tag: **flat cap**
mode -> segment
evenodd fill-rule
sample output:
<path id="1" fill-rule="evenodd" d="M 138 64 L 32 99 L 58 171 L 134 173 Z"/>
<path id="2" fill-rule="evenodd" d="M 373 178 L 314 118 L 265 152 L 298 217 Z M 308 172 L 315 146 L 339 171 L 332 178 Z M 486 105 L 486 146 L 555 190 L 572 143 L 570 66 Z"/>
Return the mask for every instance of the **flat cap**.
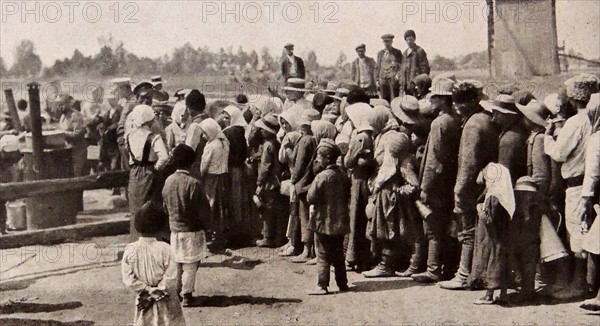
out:
<path id="1" fill-rule="evenodd" d="M 384 40 L 393 40 L 395 36 L 392 34 L 385 34 L 380 37 Z"/>

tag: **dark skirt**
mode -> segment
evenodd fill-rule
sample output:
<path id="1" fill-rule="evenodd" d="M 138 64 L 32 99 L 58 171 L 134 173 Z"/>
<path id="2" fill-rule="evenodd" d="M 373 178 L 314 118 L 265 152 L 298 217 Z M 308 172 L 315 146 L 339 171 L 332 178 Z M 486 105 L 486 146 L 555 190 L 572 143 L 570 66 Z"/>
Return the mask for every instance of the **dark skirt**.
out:
<path id="1" fill-rule="evenodd" d="M 351 187 L 349 207 L 350 227 L 350 232 L 346 238 L 346 261 L 353 263 L 364 262 L 369 256 L 369 248 L 370 244 L 368 239 L 366 238 L 367 218 L 365 211 L 368 202 L 369 196 L 368 180 L 352 176 L 351 181 L 352 182 Z"/>
<path id="2" fill-rule="evenodd" d="M 484 285 L 487 289 L 506 289 L 508 285 L 509 245 L 510 217 L 506 211 L 499 203 L 495 197 L 492 197 L 489 204 L 490 218 L 486 217 L 480 212 L 477 226 L 472 271 L 468 279 L 468 283 L 471 288 L 479 288 Z"/>
<path id="3" fill-rule="evenodd" d="M 128 193 L 129 211 L 131 215 L 130 222 L 130 241 L 136 241 L 140 235 L 135 229 L 134 224 L 134 215 L 143 205 L 147 201 L 151 200 L 154 194 L 155 172 L 153 167 L 132 166 L 129 172 Z"/>
<path id="4" fill-rule="evenodd" d="M 220 175 L 208 174 L 204 177 L 204 190 L 211 208 L 211 217 L 210 222 L 211 230 L 216 233 L 217 236 L 229 232 L 230 228 L 235 228 L 235 224 L 230 219 L 229 200 L 230 196 L 229 183 L 229 173 L 219 174 Z"/>

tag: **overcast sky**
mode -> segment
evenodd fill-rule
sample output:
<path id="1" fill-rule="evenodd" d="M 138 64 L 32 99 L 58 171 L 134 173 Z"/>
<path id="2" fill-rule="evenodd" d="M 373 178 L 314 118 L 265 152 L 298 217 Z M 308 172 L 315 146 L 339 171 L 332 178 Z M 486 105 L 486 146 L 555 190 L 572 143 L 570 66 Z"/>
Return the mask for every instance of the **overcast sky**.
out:
<path id="1" fill-rule="evenodd" d="M 354 46 L 364 42 L 371 57 L 382 47 L 380 36 L 386 32 L 397 35 L 395 45 L 401 49 L 406 47 L 401 35 L 407 29 L 415 29 L 418 42 L 432 56 L 437 54 L 447 57 L 487 50 L 487 26 L 483 1 L 273 1 L 269 2 L 223 1 L 150 1 L 124 2 L 106 1 L 84 2 L 47 2 L 29 1 L 24 9 L 21 1 L 1 1 L 0 53 L 9 67 L 13 63 L 15 46 L 23 39 L 32 39 L 45 66 L 52 65 L 55 60 L 70 57 L 76 48 L 86 55 L 93 55 L 99 51 L 98 38 L 111 36 L 117 40 L 123 41 L 127 50 L 138 55 L 154 58 L 171 53 L 174 48 L 189 42 L 195 47 L 207 46 L 214 51 L 232 46 L 235 53 L 239 45 L 247 51 L 268 47 L 273 55 L 279 55 L 283 45 L 288 42 L 296 43 L 296 53 L 302 55 L 314 48 L 320 64 L 333 64 L 342 50 L 350 58 L 354 57 Z M 588 58 L 600 58 L 600 0 L 557 0 L 558 42 L 566 39 L 568 48 L 573 48 Z M 521 6 L 515 9 L 516 19 L 534 21 L 537 14 L 534 9 Z M 23 16 L 25 8 L 32 12 Z M 224 17 L 225 9 L 231 10 Z"/>

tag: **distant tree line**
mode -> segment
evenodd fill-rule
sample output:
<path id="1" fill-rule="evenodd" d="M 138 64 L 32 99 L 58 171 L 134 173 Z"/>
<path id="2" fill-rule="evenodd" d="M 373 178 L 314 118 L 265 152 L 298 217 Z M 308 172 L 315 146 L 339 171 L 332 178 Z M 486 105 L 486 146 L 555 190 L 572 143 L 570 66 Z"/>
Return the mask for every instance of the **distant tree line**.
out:
<path id="1" fill-rule="evenodd" d="M 271 54 L 268 48 L 264 47 L 258 52 L 254 50 L 247 52 L 240 46 L 235 52 L 232 47 L 220 48 L 216 53 L 205 47 L 194 48 L 189 42 L 174 49 L 171 54 L 156 58 L 140 57 L 126 49 L 123 43 L 110 37 L 99 38 L 100 50 L 96 55 L 86 56 L 76 48 L 71 57 L 55 61 L 51 66 L 43 67 L 40 57 L 36 54 L 33 42 L 25 39 L 15 48 L 15 62 L 9 69 L 0 56 L 0 75 L 11 77 L 39 77 L 48 78 L 83 75 L 95 77 L 108 77 L 120 75 L 157 74 L 171 75 L 188 74 L 201 74 L 207 76 L 224 75 L 236 82 L 265 82 L 279 79 L 280 61 L 282 54 L 276 55 Z M 333 66 L 319 65 L 316 53 L 311 50 L 304 58 L 309 79 L 316 81 L 324 79 L 336 79 L 341 80 L 350 78 L 350 62 L 342 51 Z M 478 52 L 456 59 L 445 58 L 438 55 L 429 59 L 433 70 L 441 71 L 462 68 L 487 68 L 487 56 L 485 52 Z"/>

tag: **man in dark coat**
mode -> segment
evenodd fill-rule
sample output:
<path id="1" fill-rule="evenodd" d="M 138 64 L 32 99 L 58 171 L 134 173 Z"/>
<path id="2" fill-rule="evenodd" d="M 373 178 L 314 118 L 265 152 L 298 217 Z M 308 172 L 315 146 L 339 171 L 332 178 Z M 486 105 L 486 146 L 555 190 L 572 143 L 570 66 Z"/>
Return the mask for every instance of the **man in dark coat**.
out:
<path id="1" fill-rule="evenodd" d="M 376 95 L 376 85 L 375 72 L 377 68 L 377 64 L 374 59 L 365 55 L 366 51 L 366 46 L 363 43 L 355 48 L 358 56 L 352 63 L 351 69 L 352 80 L 363 90 L 372 97 Z"/>
<path id="2" fill-rule="evenodd" d="M 523 123 L 523 115 L 517 108 L 514 102 L 514 98 L 509 95 L 499 95 L 495 100 L 488 102 L 494 104 L 491 108 L 493 113 L 493 117 L 492 121 L 500 131 L 498 150 L 499 148 L 498 158 L 498 162 L 506 167 L 510 171 L 513 187 L 518 178 L 527 175 L 527 144 L 528 132 Z"/>
<path id="3" fill-rule="evenodd" d="M 294 55 L 294 44 L 289 43 L 285 45 L 286 57 L 282 60 L 281 67 L 281 71 L 283 80 L 286 85 L 289 78 L 295 78 L 304 79 L 306 75 L 305 70 L 305 66 L 303 60 L 299 57 Z"/>
<path id="4" fill-rule="evenodd" d="M 197 89 L 193 89 L 187 96 L 185 100 L 187 109 L 188 109 L 190 116 L 190 120 L 185 142 L 185 144 L 194 149 L 196 153 L 196 158 L 190 169 L 190 174 L 198 179 L 201 179 L 200 168 L 204 148 L 207 142 L 202 136 L 203 132 L 199 124 L 210 116 L 205 112 L 206 104 L 205 96 Z"/>
<path id="5" fill-rule="evenodd" d="M 411 86 L 411 81 L 417 76 L 423 74 L 429 75 L 430 71 L 430 67 L 425 50 L 415 43 L 416 35 L 413 30 L 407 30 L 404 35 L 404 38 L 409 48 L 404 53 L 404 58 L 403 77 L 401 81 L 403 89 L 409 94 L 412 94 L 413 90 Z"/>
<path id="6" fill-rule="evenodd" d="M 474 82 L 460 82 L 453 91 L 453 98 L 456 108 L 463 119 L 462 131 L 459 149 L 457 177 L 454 189 L 454 219 L 456 235 L 461 244 L 461 255 L 458 272 L 452 280 L 438 283 L 443 289 L 466 289 L 467 283 L 467 278 L 470 274 L 473 256 L 475 230 L 477 218 L 477 211 L 476 206 L 478 198 L 483 191 L 482 186 L 477 184 L 477 177 L 480 172 L 488 163 L 496 161 L 498 150 L 498 134 L 492 123 L 492 116 L 479 105 L 482 94 L 482 85 Z"/>
<path id="7" fill-rule="evenodd" d="M 453 111 L 452 94 L 454 84 L 452 80 L 443 78 L 436 81 L 431 89 L 432 93 L 431 102 L 434 110 L 440 110 L 440 115 L 431 123 L 431 130 L 425 148 L 424 158 L 421 166 L 420 177 L 421 201 L 430 208 L 432 212 L 424 222 L 424 228 L 429 244 L 426 272 L 415 274 L 411 277 L 418 282 L 438 282 L 442 274 L 442 257 L 447 257 L 447 253 L 442 254 L 442 248 L 448 248 L 448 242 L 446 236 L 451 219 L 450 213 L 453 203 L 453 189 L 447 186 L 455 184 L 457 169 L 461 130 L 460 117 Z"/>
<path id="8" fill-rule="evenodd" d="M 380 97 L 391 103 L 391 99 L 398 97 L 400 92 L 399 74 L 403 59 L 402 51 L 392 46 L 394 35 L 386 34 L 382 36 L 384 44 L 384 49 L 378 52 L 376 75 L 379 80 Z"/>

